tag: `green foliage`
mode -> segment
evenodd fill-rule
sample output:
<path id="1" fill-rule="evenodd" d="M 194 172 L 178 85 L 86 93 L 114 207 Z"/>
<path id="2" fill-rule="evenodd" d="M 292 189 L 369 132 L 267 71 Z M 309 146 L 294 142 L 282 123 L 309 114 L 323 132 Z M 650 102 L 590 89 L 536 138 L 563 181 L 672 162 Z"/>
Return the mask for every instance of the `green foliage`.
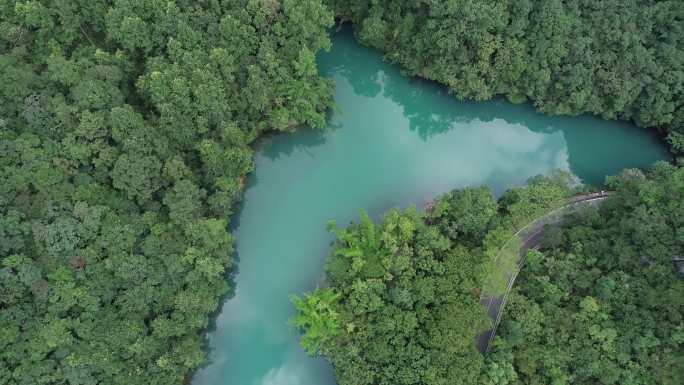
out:
<path id="1" fill-rule="evenodd" d="M 338 384 L 452 384 L 459 383 L 497 385 L 532 384 L 680 384 L 684 354 L 684 282 L 675 271 L 671 258 L 684 253 L 684 168 L 658 162 L 647 175 L 637 170 L 626 170 L 621 176 L 608 178 L 608 187 L 616 191 L 597 209 L 563 212 L 566 218 L 541 237 L 542 251 L 529 251 L 490 352 L 484 357 L 475 350 L 475 337 L 490 324 L 479 299 L 483 290 L 493 293 L 498 273 L 506 278 L 516 270 L 507 264 L 518 260 L 520 245 L 513 233 L 523 222 L 553 211 L 569 197 L 572 181 L 562 174 L 531 178 L 528 186 L 511 189 L 496 202 L 487 188 L 456 190 L 439 197 L 425 212 L 391 210 L 376 224 L 362 211 L 360 221 L 342 229 L 330 226 L 336 238 L 327 261 L 327 280 L 334 295 L 334 311 L 319 310 L 317 299 L 308 304 L 304 301 L 321 295 L 317 292 L 296 302 L 305 336 L 301 342 L 307 350 L 321 353 L 333 364 Z M 326 323 L 317 317 L 328 318 L 336 333 L 320 333 Z"/>
<path id="2" fill-rule="evenodd" d="M 205 361 L 200 338 L 222 295 L 230 293 L 228 281 L 233 269 L 231 237 L 226 222 L 244 187 L 244 176 L 254 168 L 250 143 L 267 130 L 289 131 L 301 124 L 321 127 L 332 95 L 332 83 L 319 77 L 313 59 L 316 51 L 330 47 L 326 29 L 332 25 L 332 15 L 319 0 L 237 0 L 203 1 L 116 0 L 26 1 L 0 1 L 0 73 L 4 82 L 0 92 L 0 326 L 0 384 L 178 384 Z"/>
<path id="3" fill-rule="evenodd" d="M 481 264 L 478 251 L 455 245 L 449 236 L 462 237 L 463 233 L 453 230 L 457 224 L 486 223 L 490 218 L 460 219 L 451 215 L 463 209 L 449 206 L 453 203 L 465 205 L 472 204 L 473 199 L 457 199 L 459 191 L 438 200 L 439 213 L 421 214 L 414 209 L 389 211 L 377 225 L 362 211 L 360 222 L 341 229 L 332 224 L 329 229 L 336 235 L 333 251 L 327 262 L 327 278 L 335 295 L 334 312 L 316 310 L 313 316 L 307 316 L 308 308 L 319 306 L 320 290 L 294 302 L 299 310 L 298 325 L 304 329 L 302 344 L 308 351 L 319 351 L 333 363 L 339 384 L 471 383 L 483 361 L 472 343 L 476 335 L 486 327 L 487 319 L 476 295 L 480 284 Z M 494 202 L 488 189 L 474 189 L 461 192 L 466 197 L 480 197 L 483 202 Z M 329 339 L 327 330 L 320 339 L 320 329 L 328 330 L 316 316 L 332 316 L 336 333 Z M 436 225 L 427 225 L 432 220 Z"/>
<path id="4" fill-rule="evenodd" d="M 485 252 L 489 257 L 485 263 L 486 278 L 483 284 L 482 290 L 484 295 L 489 296 L 499 296 L 505 294 L 508 289 L 509 277 L 518 271 L 518 262 L 520 258 L 520 252 L 521 242 L 519 237 L 509 231 L 503 231 L 503 234 L 509 238 L 499 249 L 486 249 Z M 492 230 L 489 234 L 496 232 L 498 230 Z"/>
<path id="5" fill-rule="evenodd" d="M 535 219 L 549 212 L 566 204 L 566 199 L 571 195 L 572 191 L 571 186 L 573 182 L 569 173 L 560 171 L 556 171 L 549 176 L 540 176 L 529 178 L 527 186 L 518 188 L 513 188 L 506 191 L 501 199 L 501 204 L 506 213 L 505 220 L 513 229 L 518 230 L 527 225 Z"/>
<path id="6" fill-rule="evenodd" d="M 609 185 L 616 191 L 600 208 L 577 214 L 565 221 L 560 236 L 553 234 L 553 242 L 544 242 L 542 251 L 529 258 L 517 281 L 500 334 L 503 338 L 496 344 L 485 372 L 491 380 L 503 367 L 514 368 L 519 384 L 680 384 L 684 370 L 684 345 L 681 337 L 684 326 L 684 282 L 674 269 L 672 258 L 684 253 L 684 239 L 681 235 L 684 224 L 684 169 L 660 162 L 647 175 L 631 169 L 609 180 Z"/>
<path id="7" fill-rule="evenodd" d="M 567 204 L 567 199 L 573 190 L 570 186 L 574 183 L 570 174 L 560 171 L 554 171 L 548 176 L 536 176 L 528 180 L 527 186 L 508 189 L 501 198 L 497 209 L 502 211 L 502 215 L 498 217 L 497 226 L 482 232 L 480 237 L 484 237 L 485 254 L 489 257 L 485 262 L 486 277 L 482 292 L 487 295 L 502 295 L 508 290 L 509 276 L 518 271 L 518 262 L 520 258 L 520 234 L 533 227 L 539 219 L 549 215 L 553 215 L 555 209 Z"/>
<path id="8" fill-rule="evenodd" d="M 296 309 L 297 314 L 290 322 L 297 328 L 304 330 L 301 340 L 301 344 L 309 354 L 313 355 L 317 353 L 322 346 L 337 335 L 339 326 L 338 317 L 335 307 L 340 296 L 331 288 L 318 289 L 312 293 L 306 294 L 302 297 L 292 296 L 291 300 Z"/>
<path id="9" fill-rule="evenodd" d="M 681 21 L 684 14 L 684 3 L 677 0 L 662 1 L 612 0 L 508 0 L 454 0 L 432 1 L 392 0 L 363 1 L 349 0 L 327 0 L 340 18 L 353 22 L 359 41 L 384 51 L 387 60 L 400 64 L 410 75 L 419 76 L 445 84 L 457 97 L 484 100 L 499 94 L 514 102 L 532 101 L 540 111 L 552 114 L 595 114 L 607 119 L 627 119 L 645 127 L 664 128 L 671 133 L 684 134 L 684 110 L 681 103 L 684 96 L 684 25 Z M 670 136 L 674 151 L 680 151 L 678 136 Z"/>
<path id="10" fill-rule="evenodd" d="M 453 239 L 460 239 L 464 240 L 472 239 L 480 241 L 482 236 L 487 232 L 490 220 L 496 213 L 498 206 L 490 190 L 484 187 L 461 190 L 455 190 L 444 195 L 437 201 L 433 209 L 429 212 L 431 222 L 439 223 L 441 231 Z"/>
<path id="11" fill-rule="evenodd" d="M 318 291 L 293 300 L 299 313 L 294 323 L 303 330 L 302 345 L 309 353 L 319 352 L 331 361 L 339 384 L 440 384 L 477 383 L 484 358 L 476 350 L 475 337 L 489 326 L 489 319 L 479 301 L 482 286 L 492 285 L 493 266 L 499 253 L 492 252 L 513 236 L 506 218 L 512 216 L 504 209 L 525 203 L 527 209 L 509 210 L 529 214 L 543 210 L 566 193 L 559 178 L 539 178 L 533 180 L 530 187 L 517 189 L 515 199 L 496 201 L 488 188 L 484 187 L 455 190 L 438 198 L 424 214 L 412 208 L 405 211 L 390 210 L 380 223 L 374 223 L 363 210 L 360 221 L 340 230 L 333 222 L 329 228 L 336 237 L 332 252 L 327 261 L 327 280 L 330 285 L 329 292 Z M 501 369 L 490 369 L 489 377 L 501 382 L 515 375 L 510 364 L 503 361 Z M 334 310 L 323 304 L 323 294 L 332 297 L 334 291 Z M 529 202 L 533 193 L 541 194 L 537 201 Z M 518 243 L 511 254 L 517 259 Z M 501 260 L 495 273 L 501 273 Z"/>

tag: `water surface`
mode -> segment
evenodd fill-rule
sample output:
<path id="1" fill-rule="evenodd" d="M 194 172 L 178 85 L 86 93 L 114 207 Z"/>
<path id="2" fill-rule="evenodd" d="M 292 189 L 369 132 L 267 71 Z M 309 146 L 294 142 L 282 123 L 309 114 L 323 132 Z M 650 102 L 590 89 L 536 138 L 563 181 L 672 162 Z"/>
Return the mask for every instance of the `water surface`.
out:
<path id="1" fill-rule="evenodd" d="M 298 345 L 298 333 L 286 324 L 293 311 L 287 296 L 310 290 L 322 282 L 324 261 L 329 249 L 330 237 L 324 228 L 331 218 L 343 225 L 358 217 L 358 208 L 366 208 L 373 217 L 392 207 L 420 206 L 435 195 L 457 187 L 487 184 L 498 194 L 510 187 L 523 184 L 528 177 L 558 169 L 568 170 L 585 182 L 599 185 L 605 177 L 627 167 L 645 167 L 668 155 L 655 137 L 626 123 L 611 122 L 589 117 L 549 117 L 536 113 L 529 105 L 514 105 L 501 101 L 478 103 L 457 101 L 438 85 L 402 77 L 397 68 L 383 63 L 378 52 L 358 46 L 349 30 L 334 35 L 332 52 L 319 56 L 319 70 L 336 82 L 335 109 L 331 114 L 328 129 L 316 132 L 303 130 L 295 135 L 280 135 L 264 139 L 256 156 L 256 172 L 250 177 L 243 207 L 234 219 L 239 267 L 235 296 L 225 303 L 216 321 L 216 330 L 209 333 L 211 364 L 196 374 L 193 383 L 199 385 L 334 385 L 331 368 L 325 361 L 308 357 Z"/>

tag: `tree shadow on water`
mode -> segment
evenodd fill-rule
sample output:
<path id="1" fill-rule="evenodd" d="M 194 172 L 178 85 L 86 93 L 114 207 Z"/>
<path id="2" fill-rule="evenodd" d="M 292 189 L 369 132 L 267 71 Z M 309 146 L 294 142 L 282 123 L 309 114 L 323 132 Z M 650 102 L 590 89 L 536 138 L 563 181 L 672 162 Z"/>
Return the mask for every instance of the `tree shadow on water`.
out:
<path id="1" fill-rule="evenodd" d="M 325 77 L 346 79 L 353 88 L 355 94 L 367 97 L 376 97 L 382 90 L 381 80 L 383 65 L 382 57 L 376 50 L 363 46 L 356 42 L 351 27 L 345 26 L 335 34 L 333 47 L 331 52 L 318 54 L 317 62 L 321 75 Z"/>
<path id="2" fill-rule="evenodd" d="M 326 128 L 312 128 L 304 126 L 297 128 L 295 132 L 288 133 L 278 132 L 269 133 L 258 139 L 255 150 L 258 155 L 263 156 L 272 161 L 276 161 L 283 156 L 289 156 L 299 150 L 304 151 L 325 144 L 327 138 L 331 132 L 341 128 L 341 124 L 334 122 L 333 115 L 337 111 L 335 106 L 326 112 Z"/>
<path id="3" fill-rule="evenodd" d="M 533 103 L 514 104 L 499 96 L 487 101 L 460 100 L 446 87 L 430 80 L 402 75 L 399 66 L 384 62 L 380 51 L 360 45 L 355 39 L 351 26 L 345 26 L 333 36 L 333 51 L 319 55 L 319 67 L 325 76 L 339 76 L 347 81 L 357 95 L 368 97 L 382 96 L 391 100 L 402 109 L 403 115 L 408 121 L 409 129 L 425 141 L 450 131 L 457 127 L 463 129 L 469 126 L 475 126 L 479 129 L 487 129 L 482 123 L 500 122 L 505 125 L 520 125 L 533 133 L 544 134 L 561 133 L 566 144 L 567 158 L 571 171 L 584 180 L 593 183 L 602 183 L 604 175 L 614 173 L 625 167 L 644 167 L 656 160 L 669 158 L 663 146 L 654 133 L 625 122 L 606 121 L 590 116 L 552 116 L 538 112 Z"/>
<path id="4" fill-rule="evenodd" d="M 553 130 L 553 125 L 543 121 L 533 121 L 531 125 L 528 116 L 536 113 L 531 105 L 512 105 L 501 98 L 486 102 L 460 101 L 444 86 L 433 81 L 403 75 L 399 66 L 385 62 L 380 51 L 362 45 L 356 41 L 351 26 L 344 26 L 340 31 L 335 33 L 332 51 L 318 55 L 318 65 L 323 76 L 344 78 L 351 86 L 357 96 L 374 97 L 381 94 L 401 107 L 412 131 L 416 132 L 424 140 L 449 130 L 457 123 L 467 123 L 474 121 L 488 122 L 497 119 L 502 119 L 509 123 L 521 123 L 536 131 Z"/>
<path id="5" fill-rule="evenodd" d="M 246 204 L 246 191 L 258 184 L 258 176 L 253 172 L 247 176 L 244 190 L 241 198 L 234 206 L 234 210 L 229 215 L 228 231 L 233 237 L 233 250 L 231 264 L 227 268 L 223 278 L 228 284 L 228 288 L 227 292 L 218 298 L 218 305 L 216 309 L 208 315 L 208 323 L 206 329 L 202 332 L 201 347 L 207 358 L 205 362 L 188 375 L 186 379 L 187 384 L 192 383 L 192 379 L 196 373 L 213 364 L 211 357 L 214 350 L 211 346 L 210 335 L 217 331 L 219 327 L 218 320 L 223 311 L 226 304 L 235 297 L 237 286 L 237 277 L 239 274 L 239 267 L 240 257 L 237 245 L 239 241 L 235 236 L 236 232 L 240 226 L 240 220 Z"/>
<path id="6" fill-rule="evenodd" d="M 403 114 L 409 122 L 409 129 L 417 134 L 424 141 L 448 132 L 459 126 L 481 126 L 477 129 L 487 129 L 480 124 L 498 121 L 505 125 L 516 125 L 524 127 L 532 133 L 543 134 L 561 133 L 566 145 L 567 161 L 572 172 L 588 183 L 601 184 L 605 175 L 613 174 L 626 167 L 646 167 L 656 160 L 670 158 L 655 132 L 637 127 L 631 123 L 618 121 L 608 121 L 588 115 L 570 116 L 559 116 L 547 115 L 539 112 L 531 102 L 520 104 L 513 104 L 500 97 L 487 101 L 460 101 L 448 92 L 447 88 L 434 82 L 416 78 L 407 78 L 400 76 L 387 76 L 383 81 L 383 96 L 389 98 L 402 108 Z"/>
<path id="7" fill-rule="evenodd" d="M 420 138 L 426 141 L 435 136 L 449 131 L 458 124 L 465 125 L 482 122 L 487 123 L 498 119 L 510 125 L 521 124 L 533 132 L 550 133 L 559 130 L 553 120 L 555 117 L 545 116 L 535 111 L 531 104 L 513 104 L 500 97 L 487 101 L 460 100 L 444 86 L 433 81 L 417 78 L 408 78 L 401 76 L 389 76 L 384 80 L 383 95 L 392 100 L 402 108 L 404 116 L 408 119 L 410 130 L 416 132 Z"/>

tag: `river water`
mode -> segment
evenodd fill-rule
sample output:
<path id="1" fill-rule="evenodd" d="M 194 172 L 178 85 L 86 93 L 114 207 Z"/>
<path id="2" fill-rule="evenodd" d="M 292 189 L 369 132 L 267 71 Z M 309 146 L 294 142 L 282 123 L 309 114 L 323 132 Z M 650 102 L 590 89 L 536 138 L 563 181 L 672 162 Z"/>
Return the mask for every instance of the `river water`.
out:
<path id="1" fill-rule="evenodd" d="M 195 373 L 194 385 L 333 385 L 334 381 L 330 367 L 322 358 L 309 358 L 298 345 L 298 333 L 286 323 L 293 312 L 288 296 L 310 290 L 323 282 L 324 264 L 331 238 L 324 228 L 330 219 L 344 225 L 357 218 L 359 208 L 365 208 L 374 218 L 391 207 L 421 206 L 437 194 L 459 187 L 486 184 L 499 194 L 509 187 L 523 184 L 527 178 L 554 169 L 568 170 L 587 183 L 600 184 L 605 177 L 627 167 L 645 167 L 669 155 L 656 137 L 629 124 L 602 120 L 590 117 L 550 117 L 537 113 L 528 105 L 515 105 L 502 101 L 480 102 L 458 102 L 438 85 L 402 76 L 396 67 L 383 63 L 380 53 L 356 44 L 349 29 L 333 35 L 333 50 L 318 57 L 320 73 L 336 81 L 335 110 L 330 113 L 328 128 L 322 131 L 302 130 L 295 134 L 269 137 L 261 142 L 256 157 L 256 171 L 250 176 L 243 207 L 232 219 L 239 262 L 235 296 L 226 300 L 215 322 L 216 327 L 208 334 L 211 364 Z"/>

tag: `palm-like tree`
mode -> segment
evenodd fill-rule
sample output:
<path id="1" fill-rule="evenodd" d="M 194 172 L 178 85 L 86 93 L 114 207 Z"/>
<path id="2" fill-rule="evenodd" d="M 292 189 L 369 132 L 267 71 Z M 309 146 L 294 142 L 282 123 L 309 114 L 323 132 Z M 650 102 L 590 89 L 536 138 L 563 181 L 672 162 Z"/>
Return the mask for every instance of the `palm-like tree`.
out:
<path id="1" fill-rule="evenodd" d="M 330 231 L 338 238 L 338 245 L 333 255 L 351 259 L 353 273 L 359 273 L 370 262 L 373 266 L 381 262 L 382 244 L 375 225 L 364 210 L 360 211 L 360 223 L 352 226 L 346 229 L 339 229 L 333 223 L 330 227 Z"/>
<path id="2" fill-rule="evenodd" d="M 301 346 L 311 355 L 316 354 L 326 342 L 336 335 L 339 327 L 338 314 L 335 308 L 340 295 L 330 288 L 317 289 L 312 293 L 306 293 L 303 297 L 293 296 L 291 299 L 296 309 L 297 313 L 290 322 L 296 327 L 303 331 L 304 333 L 301 339 Z"/>

